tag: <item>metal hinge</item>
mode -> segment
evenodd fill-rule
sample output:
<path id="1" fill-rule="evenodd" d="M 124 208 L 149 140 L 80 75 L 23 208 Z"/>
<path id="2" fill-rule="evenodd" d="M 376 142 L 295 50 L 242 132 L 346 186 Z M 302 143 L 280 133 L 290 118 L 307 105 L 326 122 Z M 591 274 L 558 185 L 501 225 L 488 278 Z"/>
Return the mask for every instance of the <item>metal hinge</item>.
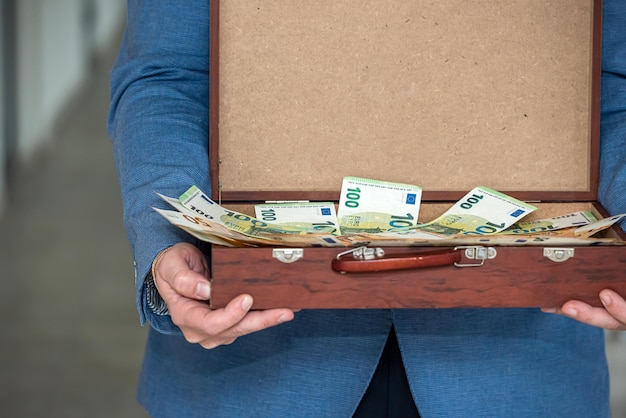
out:
<path id="1" fill-rule="evenodd" d="M 554 262 L 563 262 L 573 257 L 575 253 L 574 248 L 544 248 L 543 253 L 544 256 Z"/>
<path id="2" fill-rule="evenodd" d="M 288 248 L 279 248 L 272 250 L 272 257 L 284 263 L 292 263 L 302 258 L 304 254 L 304 249 Z"/>

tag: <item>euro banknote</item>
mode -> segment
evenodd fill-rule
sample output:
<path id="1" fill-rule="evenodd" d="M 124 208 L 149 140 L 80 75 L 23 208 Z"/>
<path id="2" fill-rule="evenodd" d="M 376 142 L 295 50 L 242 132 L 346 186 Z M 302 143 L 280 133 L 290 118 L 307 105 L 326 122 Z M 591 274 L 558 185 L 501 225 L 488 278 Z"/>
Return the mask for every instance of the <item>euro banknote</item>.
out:
<path id="1" fill-rule="evenodd" d="M 358 233 L 377 233 L 387 231 L 393 228 L 411 227 L 417 225 L 422 191 L 419 186 L 355 177 L 346 177 L 343 179 L 338 211 L 338 218 L 340 230 L 342 235 Z"/>
<path id="2" fill-rule="evenodd" d="M 203 241 L 219 245 L 230 247 L 242 247 L 256 244 L 249 242 L 248 237 L 244 236 L 235 237 L 230 234 L 223 236 L 222 232 L 211 227 L 210 222 L 204 220 L 203 218 L 178 211 L 166 210 L 158 208 L 152 208 L 156 211 L 172 224 L 177 227 L 185 231 L 191 235 Z"/>
<path id="3" fill-rule="evenodd" d="M 574 232 L 574 235 L 580 237 L 590 237 L 595 234 L 599 232 L 609 228 L 613 225 L 625 219 L 626 219 L 626 214 L 620 214 L 611 216 L 577 228 Z"/>
<path id="4" fill-rule="evenodd" d="M 281 203 L 273 203 L 259 204 L 255 205 L 255 214 L 257 218 L 265 222 L 281 226 L 299 228 L 314 233 L 326 233 L 335 235 L 339 233 L 339 228 L 334 202 L 283 202 Z"/>
<path id="5" fill-rule="evenodd" d="M 407 228 L 395 228 L 390 231 L 397 232 L 412 230 L 416 230 L 448 237 L 456 235 L 484 235 L 495 234 L 503 231 L 530 213 L 537 209 L 536 207 L 507 195 L 483 186 L 478 186 L 469 192 L 442 215 L 432 221 Z"/>
<path id="6" fill-rule="evenodd" d="M 323 232 L 316 233 L 301 227 L 272 224 L 242 213 L 223 207 L 215 202 L 196 186 L 192 186 L 179 197 L 181 204 L 188 210 L 201 216 L 206 220 L 248 237 L 259 239 L 261 243 L 279 245 L 312 245 L 333 246 L 344 245 L 331 234 Z"/>
<path id="7" fill-rule="evenodd" d="M 532 221 L 522 221 L 523 217 L 535 210 L 533 206 L 483 186 L 476 187 L 435 220 L 422 224 L 400 227 L 393 223 L 402 206 L 383 205 L 388 212 L 386 218 L 378 217 L 379 226 L 358 228 L 353 225 L 343 231 L 340 216 L 336 216 L 334 202 L 314 202 L 276 203 L 257 205 L 255 217 L 223 207 L 212 200 L 197 187 L 193 185 L 177 199 L 159 195 L 176 210 L 170 211 L 154 208 L 168 221 L 199 239 L 218 245 L 235 247 L 248 246 L 323 246 L 330 247 L 372 245 L 382 246 L 473 245 L 589 245 L 614 243 L 615 238 L 606 237 L 594 238 L 596 233 L 623 219 L 626 215 L 618 215 L 598 221 L 592 213 L 585 211 Z M 388 195 L 388 183 L 356 178 L 347 178 L 344 203 L 350 199 L 359 201 L 358 209 L 365 220 L 368 213 L 376 213 L 367 202 L 398 195 L 398 188 Z M 417 189 L 408 187 L 403 190 L 404 200 L 418 198 L 421 194 L 410 197 L 405 196 Z M 365 191 L 368 199 L 362 199 L 353 194 Z M 377 188 L 367 189 L 364 184 L 378 184 Z"/>
<path id="8" fill-rule="evenodd" d="M 565 229 L 576 228 L 596 222 L 597 218 L 589 211 L 580 211 L 550 218 L 523 222 L 525 221 L 518 222 L 500 233 L 504 234 L 534 234 L 545 233 Z"/>

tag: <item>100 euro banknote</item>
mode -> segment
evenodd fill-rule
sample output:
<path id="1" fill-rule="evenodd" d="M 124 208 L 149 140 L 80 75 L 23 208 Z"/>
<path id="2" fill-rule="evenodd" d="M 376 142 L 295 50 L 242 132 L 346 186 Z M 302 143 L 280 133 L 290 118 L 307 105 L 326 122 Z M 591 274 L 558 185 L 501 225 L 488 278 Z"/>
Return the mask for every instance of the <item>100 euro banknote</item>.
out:
<path id="1" fill-rule="evenodd" d="M 187 210 L 200 215 L 211 221 L 245 236 L 262 240 L 265 244 L 286 245 L 306 244 L 313 245 L 334 246 L 343 244 L 330 234 L 325 232 L 313 233 L 309 230 L 301 227 L 274 224 L 266 222 L 248 215 L 223 207 L 212 200 L 196 186 L 193 186 L 179 197 L 179 201 Z"/>
<path id="2" fill-rule="evenodd" d="M 393 228 L 409 227 L 417 225 L 422 191 L 419 186 L 346 176 L 343 180 L 338 211 L 338 218 L 341 234 L 368 233 L 376 233 L 388 231 Z"/>
<path id="3" fill-rule="evenodd" d="M 312 233 L 318 233 L 339 234 L 339 227 L 334 203 L 330 202 L 284 202 L 282 203 L 273 203 L 259 204 L 255 205 L 255 212 L 256 218 L 268 223 L 288 227 L 296 227 Z"/>
<path id="4" fill-rule="evenodd" d="M 597 218 L 589 211 L 580 211 L 550 218 L 516 223 L 502 232 L 502 234 L 520 234 L 524 235 L 533 234 L 546 233 L 570 228 L 579 227 L 590 224 L 597 221 Z"/>
<path id="5" fill-rule="evenodd" d="M 413 230 L 436 234 L 447 237 L 457 235 L 480 235 L 495 234 L 503 231 L 520 220 L 528 214 L 534 211 L 536 207 L 494 190 L 483 186 L 478 186 L 464 196 L 442 215 L 430 222 L 407 228 L 402 228 L 391 230 L 396 232 L 400 231 Z"/>

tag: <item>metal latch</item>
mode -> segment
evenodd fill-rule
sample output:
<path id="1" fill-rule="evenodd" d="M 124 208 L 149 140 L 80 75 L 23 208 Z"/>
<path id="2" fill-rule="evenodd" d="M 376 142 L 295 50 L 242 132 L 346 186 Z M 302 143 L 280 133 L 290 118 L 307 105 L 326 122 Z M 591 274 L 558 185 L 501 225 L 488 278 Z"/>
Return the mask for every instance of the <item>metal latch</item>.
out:
<path id="1" fill-rule="evenodd" d="M 455 263 L 455 267 L 479 267 L 484 265 L 485 260 L 489 259 L 493 259 L 497 256 L 497 252 L 494 247 L 472 246 L 459 246 L 454 248 L 455 251 L 464 249 L 465 250 L 464 254 L 466 259 L 473 260 L 477 260 L 477 263 Z"/>
<path id="2" fill-rule="evenodd" d="M 284 263 L 292 263 L 302 258 L 304 254 L 304 249 L 286 248 L 276 248 L 272 250 L 272 257 Z"/>
<path id="3" fill-rule="evenodd" d="M 385 251 L 381 248 L 372 248 L 364 246 L 353 248 L 348 250 L 337 254 L 336 259 L 340 259 L 340 258 L 351 254 L 355 259 L 364 260 L 369 260 L 385 256 Z"/>
<path id="4" fill-rule="evenodd" d="M 573 257 L 575 253 L 574 248 L 544 248 L 543 253 L 544 256 L 554 262 L 563 262 Z"/>

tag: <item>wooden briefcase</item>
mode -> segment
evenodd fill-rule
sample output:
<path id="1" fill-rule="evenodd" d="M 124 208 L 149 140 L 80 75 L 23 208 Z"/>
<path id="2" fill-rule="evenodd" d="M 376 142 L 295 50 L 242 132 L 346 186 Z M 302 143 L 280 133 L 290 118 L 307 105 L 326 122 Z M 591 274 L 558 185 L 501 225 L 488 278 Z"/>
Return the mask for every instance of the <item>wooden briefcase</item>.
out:
<path id="1" fill-rule="evenodd" d="M 420 222 L 433 219 L 475 186 L 483 184 L 534 204 L 542 218 L 589 209 L 599 218 L 608 214 L 596 201 L 599 165 L 599 115 L 601 28 L 601 0 L 576 0 L 507 2 L 447 0 L 435 2 L 410 0 L 357 2 L 325 0 L 315 2 L 242 0 L 211 1 L 211 41 L 210 154 L 213 198 L 225 206 L 250 214 L 252 203 L 273 200 L 338 201 L 342 178 L 348 175 L 414 184 L 424 188 Z M 251 293 L 258 309 L 277 307 L 303 308 L 555 307 L 573 298 L 599 306 L 598 291 L 608 287 L 626 295 L 626 234 L 617 226 L 603 234 L 616 240 L 612 245 L 552 247 L 540 245 L 501 246 L 479 245 L 446 249 L 447 265 L 380 273 L 338 273 L 330 265 L 345 248 L 226 248 L 213 245 L 211 251 L 212 307 L 222 307 L 239 293 Z M 397 247 L 384 249 L 391 256 L 442 249 Z"/>

